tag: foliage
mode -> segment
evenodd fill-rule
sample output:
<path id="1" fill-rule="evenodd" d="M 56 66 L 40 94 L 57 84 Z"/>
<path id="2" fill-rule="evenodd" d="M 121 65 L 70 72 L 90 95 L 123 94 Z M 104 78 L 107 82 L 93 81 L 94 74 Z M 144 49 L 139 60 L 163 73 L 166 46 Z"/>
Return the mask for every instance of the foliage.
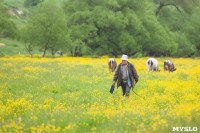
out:
<path id="1" fill-rule="evenodd" d="M 175 55 L 179 57 L 191 57 L 195 52 L 196 54 L 197 50 L 194 44 L 191 43 L 190 40 L 188 40 L 185 34 L 180 32 L 177 32 L 176 34 L 175 41 L 179 44 L 177 50 L 174 54 Z"/>
<path id="2" fill-rule="evenodd" d="M 32 58 L 33 54 L 32 53 L 33 50 L 33 47 L 36 45 L 33 43 L 36 37 L 35 35 L 37 34 L 33 34 L 30 32 L 33 32 L 33 28 L 35 28 L 31 26 L 33 25 L 27 25 L 27 26 L 22 28 L 21 31 L 21 39 L 24 41 L 26 50 L 28 51 Z"/>
<path id="3" fill-rule="evenodd" d="M 29 43 L 37 46 L 44 50 L 43 54 L 43 58 L 45 55 L 47 50 L 51 51 L 52 55 L 53 55 L 59 50 L 66 47 L 66 45 L 64 45 L 71 41 L 70 40 L 67 34 L 66 35 L 67 31 L 65 24 L 66 24 L 65 20 L 65 16 L 61 9 L 54 3 L 49 1 L 47 1 L 36 7 L 33 11 L 32 15 L 30 15 L 28 22 L 25 28 L 25 35 L 26 36 L 22 37 L 26 42 L 27 38 Z"/>
<path id="4" fill-rule="evenodd" d="M 88 46 L 94 53 L 102 55 L 107 54 L 111 54 L 116 56 L 122 53 L 129 53 L 130 56 L 136 53 L 141 50 L 141 45 L 136 45 L 144 35 L 141 31 L 143 27 L 142 27 L 141 22 L 137 17 L 135 13 L 132 8 L 135 3 L 134 2 L 126 1 L 127 3 L 120 1 L 119 2 L 115 1 L 82 1 L 78 0 L 72 1 L 73 0 L 64 2 L 63 8 L 65 12 L 68 17 L 67 21 L 68 27 L 71 31 L 70 37 L 72 38 L 73 44 L 78 40 L 85 43 L 80 43 L 76 46 L 84 45 Z M 81 8 L 80 6 L 85 7 Z M 132 31 L 135 30 L 135 32 Z"/>
<path id="5" fill-rule="evenodd" d="M 17 28 L 14 22 L 10 20 L 10 16 L 8 12 L 8 8 L 5 6 L 0 2 L 0 38 L 3 37 L 10 37 L 14 38 L 16 36 L 17 32 Z"/>
<path id="6" fill-rule="evenodd" d="M 33 33 L 27 29 L 33 29 L 35 33 L 34 40 L 28 40 L 35 48 L 38 47 L 45 53 L 45 43 L 48 31 L 41 32 L 42 28 L 34 28 L 30 25 L 37 25 L 37 23 L 43 23 L 45 16 L 50 16 L 55 10 L 59 9 L 56 16 L 61 17 L 58 19 L 63 19 L 60 23 L 64 22 L 66 24 L 59 24 L 60 29 L 59 33 L 63 31 L 63 35 L 59 34 L 56 38 L 60 38 L 60 43 L 56 44 L 56 48 L 52 48 L 55 46 L 51 46 L 47 49 L 54 55 L 57 50 L 61 50 L 71 56 L 104 55 L 114 56 L 116 57 L 122 54 L 126 54 L 130 56 L 164 56 L 183 57 L 200 56 L 200 51 L 199 38 L 200 33 L 199 28 L 199 18 L 200 0 L 142 0 L 83 0 L 69 0 L 61 2 L 60 0 L 47 0 L 43 3 L 42 0 L 35 0 L 35 5 L 31 8 L 26 9 L 27 11 L 33 17 L 27 17 L 30 28 L 22 28 L 25 24 L 26 20 L 13 19 L 21 30 L 21 34 L 26 32 Z M 14 29 L 10 24 L 4 21 L 7 26 L 0 26 L 0 27 L 4 27 L 4 32 L 8 34 L 15 33 L 8 29 Z M 5 3 L 10 6 L 18 1 L 9 0 L 5 0 Z M 54 6 L 48 8 L 44 7 L 45 3 L 48 3 Z M 34 16 L 40 21 L 35 23 Z M 44 36 L 36 37 L 38 32 L 38 36 L 43 33 Z M 34 0 L 25 0 L 30 3 Z M 54 16 L 49 18 L 53 20 Z M 59 16 L 58 12 L 62 12 Z M 46 26 L 51 25 L 52 24 L 46 24 Z"/>
<path id="7" fill-rule="evenodd" d="M 200 7 L 196 8 L 193 11 L 192 15 L 188 17 L 188 21 L 184 24 L 184 28 L 183 28 L 187 35 L 187 37 L 190 41 L 191 43 L 195 45 L 199 53 L 198 52 L 199 56 L 200 54 L 199 50 L 200 52 L 200 22 L 199 24 L 200 18 L 199 14 L 200 10 Z"/>
<path id="8" fill-rule="evenodd" d="M 182 15 L 186 15 L 189 9 L 186 9 L 185 5 L 179 1 L 165 1 L 159 2 L 168 5 L 172 5 L 165 9 L 164 7 L 158 15 L 158 18 L 155 14 L 156 8 L 154 8 L 158 1 L 153 3 L 147 0 L 143 1 L 133 0 L 134 1 L 115 0 L 109 1 L 105 0 L 97 1 L 99 0 L 94 1 L 68 0 L 63 3 L 63 8 L 67 16 L 67 26 L 70 31 L 70 36 L 72 40 L 73 49 L 77 50 L 79 53 L 82 46 L 85 45 L 89 47 L 96 54 L 102 55 L 109 54 L 116 56 L 125 53 L 129 55 L 136 55 L 142 52 L 144 56 L 186 56 L 178 49 L 181 47 L 183 50 L 182 43 L 176 39 L 177 34 L 181 32 L 175 32 L 182 30 L 182 26 L 184 22 L 185 17 Z M 184 50 L 189 52 L 187 56 L 191 56 L 196 52 L 196 48 L 186 36 L 184 36 L 188 46 L 192 47 L 188 49 L 187 45 Z M 180 51 L 177 55 L 176 51 Z M 166 18 L 170 16 L 172 18 Z M 187 12 L 183 11 L 187 10 Z"/>
<path id="9" fill-rule="evenodd" d="M 45 0 L 25 0 L 24 2 L 24 6 L 28 8 L 32 6 L 36 6 L 40 3 L 44 1 Z"/>

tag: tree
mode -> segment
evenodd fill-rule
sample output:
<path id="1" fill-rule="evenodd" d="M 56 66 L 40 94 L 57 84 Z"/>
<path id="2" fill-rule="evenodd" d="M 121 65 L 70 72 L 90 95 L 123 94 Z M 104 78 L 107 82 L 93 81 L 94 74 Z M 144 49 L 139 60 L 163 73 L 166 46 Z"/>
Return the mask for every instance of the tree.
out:
<path id="1" fill-rule="evenodd" d="M 199 14 L 200 10 L 200 7 L 197 7 L 193 9 L 192 15 L 189 16 L 187 21 L 185 22 L 184 27 L 182 31 L 182 32 L 186 32 L 186 34 L 192 44 L 195 45 L 196 49 L 197 49 L 197 53 L 196 53 L 199 57 L 200 55 L 200 25 L 199 21 L 200 23 L 200 18 Z"/>
<path id="2" fill-rule="evenodd" d="M 173 33 L 167 28 L 162 26 L 158 20 L 154 13 L 154 4 L 146 0 L 141 1 L 137 0 L 97 0 L 93 1 L 89 0 L 84 1 L 78 0 L 69 0 L 64 2 L 63 8 L 67 16 L 67 27 L 73 32 L 70 32 L 70 36 L 72 39 L 72 44 L 78 42 L 82 42 L 77 45 L 72 45 L 77 47 L 84 44 L 97 54 L 100 55 L 110 54 L 116 57 L 117 56 L 125 53 L 131 56 L 138 54 L 143 53 L 143 55 L 153 56 L 170 55 L 177 49 L 177 43 L 172 39 Z"/>
<path id="3" fill-rule="evenodd" d="M 72 40 L 73 46 L 78 47 L 74 49 L 78 49 L 85 45 L 91 49 L 95 53 L 99 55 L 110 54 L 116 56 L 123 53 L 126 53 L 130 55 L 135 55 L 139 50 L 141 53 L 141 45 L 144 40 L 145 39 L 141 39 L 147 35 L 144 33 L 145 29 L 142 24 L 141 20 L 137 16 L 135 10 L 140 10 L 136 5 L 136 1 L 122 0 L 116 1 L 118 0 L 99 0 L 93 1 L 89 0 L 85 1 L 77 0 L 64 1 L 63 8 L 67 16 L 67 25 L 70 30 L 70 36 Z M 138 2 L 142 5 L 143 2 Z M 78 46 L 77 42 L 80 42 Z"/>
<path id="4" fill-rule="evenodd" d="M 165 0 L 153 0 L 156 5 L 157 6 L 158 6 L 155 12 L 156 16 L 158 16 L 158 20 L 165 26 L 167 26 L 173 31 L 177 31 L 181 30 L 182 27 L 188 16 L 192 14 L 194 9 L 197 7 L 200 7 L 200 0 Z"/>
<path id="5" fill-rule="evenodd" d="M 15 37 L 17 32 L 17 28 L 14 22 L 10 20 L 10 16 L 8 12 L 9 11 L 7 7 L 1 4 L 1 1 L 0 4 L 0 37 L 4 36 L 5 37 L 9 37 L 13 38 Z"/>
<path id="6" fill-rule="evenodd" d="M 70 42 L 69 38 L 67 36 L 67 30 L 66 25 L 65 16 L 61 8 L 56 5 L 55 2 L 56 1 L 49 1 L 42 3 L 43 4 L 37 6 L 32 14 L 29 19 L 25 29 L 27 29 L 28 37 L 27 37 L 31 44 L 33 44 L 43 49 L 43 55 L 41 56 L 45 57 L 46 53 L 47 50 L 51 52 L 52 56 L 54 56 L 55 52 L 65 47 L 68 42 Z M 30 36 L 34 37 L 35 38 L 30 38 Z"/>
<path id="7" fill-rule="evenodd" d="M 24 1 L 24 5 L 27 9 L 28 8 L 32 6 L 36 6 L 40 3 L 44 1 L 45 0 L 26 0 Z"/>
<path id="8" fill-rule="evenodd" d="M 177 43 L 178 43 L 178 47 L 177 50 L 173 55 L 173 56 L 180 57 L 190 57 L 194 55 L 197 50 L 194 44 L 193 45 L 189 39 L 188 39 L 186 34 L 183 32 L 179 32 L 181 31 L 175 33 L 175 38 L 174 38 Z"/>
<path id="9" fill-rule="evenodd" d="M 26 26 L 21 29 L 21 40 L 23 40 L 25 44 L 25 47 L 28 52 L 31 56 L 32 58 L 33 56 L 33 52 L 32 54 L 33 49 L 35 46 L 34 41 L 35 43 L 35 39 L 37 36 L 36 37 L 37 34 L 36 33 L 32 34 L 34 33 L 30 33 L 34 31 L 33 27 L 34 28 L 32 25 L 28 25 L 28 23 Z"/>
<path id="10" fill-rule="evenodd" d="M 159 7 L 157 9 L 155 14 L 156 14 L 157 17 L 162 8 L 169 6 L 171 6 L 175 7 L 180 14 L 182 14 L 182 13 L 178 5 L 176 0 L 154 0 L 155 3 L 159 3 Z"/>

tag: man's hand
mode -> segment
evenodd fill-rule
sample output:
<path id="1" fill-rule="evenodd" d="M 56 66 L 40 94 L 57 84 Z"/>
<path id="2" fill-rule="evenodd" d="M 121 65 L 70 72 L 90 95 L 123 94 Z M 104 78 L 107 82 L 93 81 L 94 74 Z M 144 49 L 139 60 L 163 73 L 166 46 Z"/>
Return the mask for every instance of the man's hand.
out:
<path id="1" fill-rule="evenodd" d="M 117 83 L 115 82 L 117 81 L 113 81 L 113 84 Z"/>
<path id="2" fill-rule="evenodd" d="M 135 81 L 134 86 L 135 86 L 138 81 Z"/>

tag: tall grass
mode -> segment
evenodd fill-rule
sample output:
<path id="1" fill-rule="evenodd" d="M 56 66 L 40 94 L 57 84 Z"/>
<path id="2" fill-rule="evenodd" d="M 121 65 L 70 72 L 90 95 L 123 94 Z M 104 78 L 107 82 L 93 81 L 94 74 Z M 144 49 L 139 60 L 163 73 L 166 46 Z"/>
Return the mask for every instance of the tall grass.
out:
<path id="1" fill-rule="evenodd" d="M 0 132 L 88 132 L 159 132 L 171 132 L 173 127 L 179 127 L 186 126 L 199 128 L 200 112 L 200 89 L 200 59 L 171 59 L 177 68 L 177 72 L 171 73 L 162 71 L 160 72 L 148 72 L 145 64 L 147 58 L 130 59 L 129 61 L 134 64 L 140 77 L 139 81 L 134 89 L 135 92 L 145 99 L 145 100 L 136 95 L 132 91 L 129 98 L 122 97 L 122 93 L 121 88 L 115 88 L 113 96 L 108 92 L 112 83 L 113 73 L 109 73 L 107 66 L 108 58 L 58 58 L 50 59 L 19 57 L 8 57 L 0 59 Z M 164 58 L 158 58 L 160 69 L 162 69 Z M 118 64 L 121 62 L 117 59 Z"/>

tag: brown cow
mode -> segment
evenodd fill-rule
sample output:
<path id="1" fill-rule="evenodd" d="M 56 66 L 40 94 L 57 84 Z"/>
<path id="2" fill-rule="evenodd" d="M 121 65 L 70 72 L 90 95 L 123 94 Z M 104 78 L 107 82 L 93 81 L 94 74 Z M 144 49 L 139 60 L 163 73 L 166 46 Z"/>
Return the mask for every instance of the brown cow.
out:
<path id="1" fill-rule="evenodd" d="M 117 63 L 115 59 L 111 58 L 110 58 L 108 62 L 108 65 L 110 72 L 114 72 L 117 66 Z"/>
<path id="2" fill-rule="evenodd" d="M 165 60 L 164 63 L 164 71 L 168 71 L 171 72 L 176 71 L 176 67 L 175 69 L 174 64 L 173 62 L 169 60 Z"/>

